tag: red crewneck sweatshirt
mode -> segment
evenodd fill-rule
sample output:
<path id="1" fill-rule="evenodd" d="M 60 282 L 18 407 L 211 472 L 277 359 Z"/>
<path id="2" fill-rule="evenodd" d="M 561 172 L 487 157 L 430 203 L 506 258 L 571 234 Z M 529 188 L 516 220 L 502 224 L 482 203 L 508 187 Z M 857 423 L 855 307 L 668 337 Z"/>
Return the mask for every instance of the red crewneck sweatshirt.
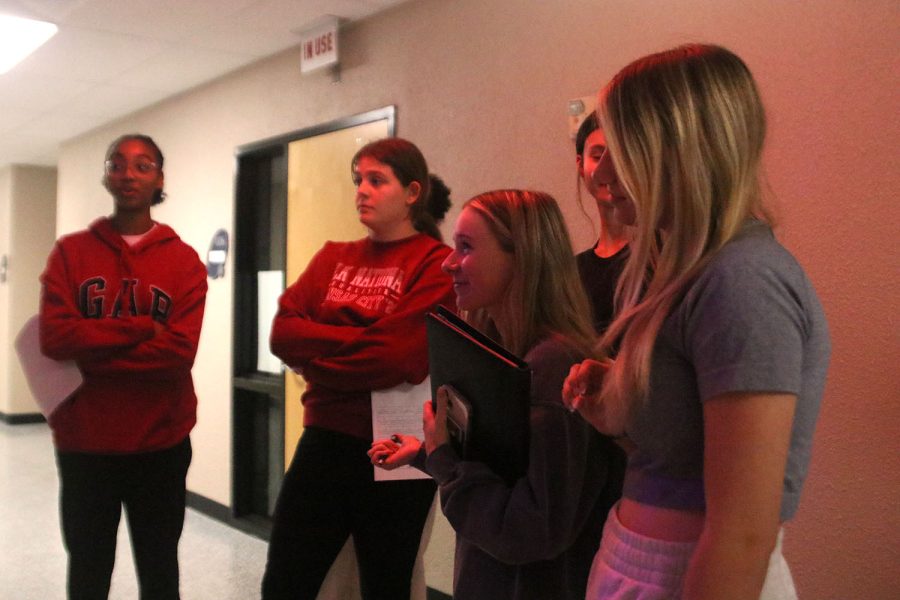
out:
<path id="1" fill-rule="evenodd" d="M 308 385 L 302 398 L 305 426 L 317 426 L 371 440 L 371 391 L 393 387 L 405 382 L 420 383 L 428 374 L 425 314 L 439 304 L 456 306 L 450 277 L 441 271 L 441 264 L 450 252 L 449 247 L 424 234 L 418 234 L 395 242 L 375 242 L 368 238 L 346 243 L 329 242 L 314 256 L 304 273 L 282 295 L 271 333 L 271 350 L 289 366 L 302 374 Z"/>

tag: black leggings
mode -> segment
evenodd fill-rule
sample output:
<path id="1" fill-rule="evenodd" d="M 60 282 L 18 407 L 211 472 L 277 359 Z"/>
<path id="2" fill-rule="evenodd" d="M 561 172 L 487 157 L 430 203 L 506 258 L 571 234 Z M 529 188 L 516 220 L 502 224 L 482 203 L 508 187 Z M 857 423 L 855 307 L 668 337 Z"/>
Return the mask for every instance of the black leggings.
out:
<path id="1" fill-rule="evenodd" d="M 60 506 L 63 538 L 68 555 L 68 596 L 70 600 L 107 600 L 116 552 L 117 533 L 123 503 L 125 507 L 142 600 L 177 600 L 179 596 L 178 544 L 183 528 L 186 496 L 185 479 L 192 455 L 189 437 L 170 449 L 146 453 L 119 455 L 57 452 L 57 462 L 60 479 Z"/>
<path id="2" fill-rule="evenodd" d="M 433 480 L 374 481 L 373 468 L 366 454 L 370 443 L 348 435 L 308 426 L 300 439 L 293 461 L 285 475 L 275 509 L 266 569 L 262 584 L 262 596 L 265 600 L 300 599 L 314 600 L 329 569 L 349 536 L 353 536 L 359 572 L 362 597 L 366 600 L 401 600 L 409 598 L 412 573 L 424 525 L 437 488 Z"/>

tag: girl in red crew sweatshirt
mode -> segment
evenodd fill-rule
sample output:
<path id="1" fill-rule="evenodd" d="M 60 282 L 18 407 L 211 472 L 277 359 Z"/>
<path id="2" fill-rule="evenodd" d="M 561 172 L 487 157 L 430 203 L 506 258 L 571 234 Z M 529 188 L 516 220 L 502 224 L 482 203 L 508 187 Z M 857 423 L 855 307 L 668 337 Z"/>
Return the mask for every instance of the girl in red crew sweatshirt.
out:
<path id="1" fill-rule="evenodd" d="M 304 430 L 277 500 L 262 593 L 264 600 L 315 598 L 332 563 L 349 537 L 354 539 L 363 600 L 409 598 L 412 572 L 425 520 L 435 496 L 435 484 L 429 480 L 375 481 L 366 453 L 372 441 L 371 391 L 424 381 L 428 373 L 425 314 L 439 304 L 454 305 L 451 279 L 441 271 L 441 263 L 451 250 L 441 242 L 437 224 L 449 207 L 449 191 L 437 177 L 429 176 L 426 161 L 414 144 L 396 137 L 372 142 L 357 153 L 350 164 L 357 187 L 356 206 L 360 221 L 369 229 L 369 236 L 353 242 L 327 242 L 311 261 L 303 275 L 283 293 L 271 332 L 271 350 L 308 382 L 303 398 Z"/>
<path id="2" fill-rule="evenodd" d="M 94 221 L 87 230 L 62 237 L 54 247 L 41 279 L 40 338 L 43 353 L 53 359 L 75 361 L 83 375 L 83 384 L 50 415 L 60 477 L 62 531 L 69 558 L 68 597 L 107 597 L 114 562 L 117 531 L 122 505 L 126 506 L 142 598 L 178 598 L 177 546 L 183 523 L 185 503 L 185 478 L 191 455 L 189 434 L 196 421 L 196 399 L 191 374 L 202 322 L 207 287 L 206 270 L 196 254 L 170 227 L 152 221 L 149 207 L 162 201 L 163 156 L 155 142 L 147 136 L 135 134 L 120 137 L 108 148 L 103 184 L 115 199 L 114 215 Z"/>

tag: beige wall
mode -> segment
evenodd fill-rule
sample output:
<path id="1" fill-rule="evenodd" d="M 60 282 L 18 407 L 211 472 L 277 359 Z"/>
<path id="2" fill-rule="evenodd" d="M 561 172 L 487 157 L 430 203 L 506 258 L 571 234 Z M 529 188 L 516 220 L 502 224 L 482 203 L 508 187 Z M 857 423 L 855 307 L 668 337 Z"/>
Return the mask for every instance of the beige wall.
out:
<path id="1" fill-rule="evenodd" d="M 326 73 L 300 76 L 298 51 L 289 51 L 65 144 L 60 162 L 58 234 L 84 227 L 93 216 L 110 213 L 111 201 L 99 184 L 104 147 L 118 133 L 138 129 L 156 137 L 166 155 L 167 202 L 156 209 L 156 218 L 171 224 L 203 255 L 217 227 L 232 229 L 234 147 L 252 141 L 394 103 L 398 108 L 398 134 L 413 139 L 453 190 L 457 202 L 486 189 L 510 186 L 542 188 L 561 200 L 579 249 L 591 243 L 594 233 L 574 202 L 574 154 L 566 132 L 566 99 L 593 94 L 621 65 L 642 54 L 688 41 L 714 41 L 743 55 L 758 78 L 771 120 L 767 165 L 781 223 L 779 236 L 805 266 L 819 291 L 832 327 L 834 354 L 809 481 L 797 520 L 788 527 L 786 550 L 804 598 L 888 598 L 900 587 L 900 512 L 895 508 L 900 479 L 898 443 L 898 305 L 900 264 L 895 240 L 900 213 L 895 191 L 899 189 L 896 60 L 900 46 L 900 7 L 895 0 L 794 2 L 714 0 L 652 1 L 425 0 L 412 2 L 341 32 L 343 72 L 338 84 Z M 195 374 L 201 400 L 189 488 L 220 503 L 229 504 L 230 416 L 231 264 L 226 278 L 210 282 L 207 312 Z"/>
<path id="2" fill-rule="evenodd" d="M 16 336 L 27 320 L 37 312 L 40 293 L 39 277 L 55 238 L 55 216 L 57 177 L 55 168 L 16 165 L 5 168 L 0 176 L 0 219 L 4 220 L 0 228 L 0 254 L 9 255 L 8 281 L 0 284 L 0 355 L 0 412 L 9 416 L 37 412 L 37 407 L 29 389 L 12 344 Z"/>

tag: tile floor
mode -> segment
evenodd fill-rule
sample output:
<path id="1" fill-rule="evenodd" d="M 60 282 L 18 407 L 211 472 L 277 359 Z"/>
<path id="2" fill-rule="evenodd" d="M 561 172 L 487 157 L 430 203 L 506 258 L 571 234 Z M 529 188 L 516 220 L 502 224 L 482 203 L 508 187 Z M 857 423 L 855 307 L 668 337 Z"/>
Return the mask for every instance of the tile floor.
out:
<path id="1" fill-rule="evenodd" d="M 53 451 L 49 430 L 45 424 L 11 425 L 0 422 L 0 600 L 65 600 L 66 558 L 59 529 L 58 512 L 58 485 Z M 183 600 L 245 600 L 259 597 L 259 585 L 265 561 L 266 543 L 188 508 L 179 552 L 181 569 L 181 595 Z M 110 600 L 134 600 L 138 598 L 136 580 L 124 519 L 120 528 L 116 566 L 114 570 Z"/>

